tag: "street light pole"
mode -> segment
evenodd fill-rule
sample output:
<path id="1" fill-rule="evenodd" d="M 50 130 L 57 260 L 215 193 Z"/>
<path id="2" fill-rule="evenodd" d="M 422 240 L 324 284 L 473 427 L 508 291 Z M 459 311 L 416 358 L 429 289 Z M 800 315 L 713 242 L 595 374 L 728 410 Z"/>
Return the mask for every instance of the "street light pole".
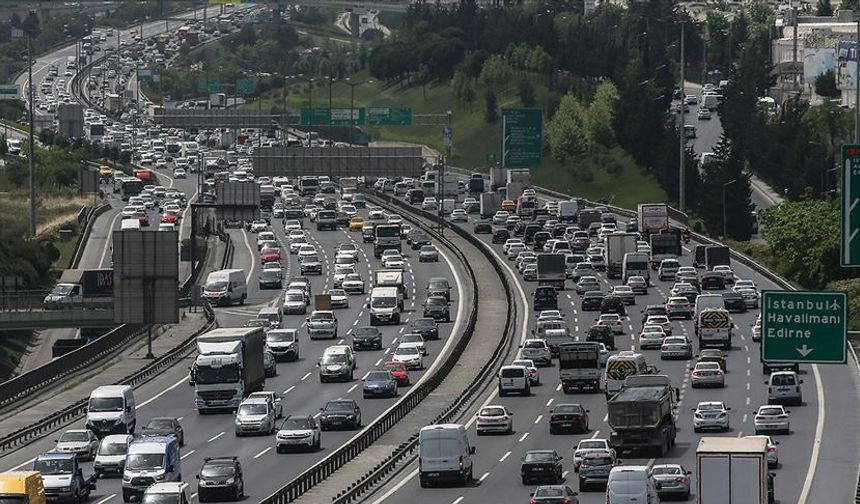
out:
<path id="1" fill-rule="evenodd" d="M 29 149 L 28 156 L 29 178 L 29 195 L 30 217 L 30 236 L 34 238 L 36 235 L 36 198 L 35 175 L 34 127 L 34 93 L 33 88 L 32 65 L 31 34 L 29 29 L 26 34 L 27 44 L 28 74 L 28 113 L 29 117 L 28 124 L 28 141 Z"/>
<path id="2" fill-rule="evenodd" d="M 730 181 L 722 184 L 722 210 L 723 232 L 723 237 L 727 236 L 727 228 L 726 205 L 726 188 L 737 181 L 737 178 Z"/>
<path id="3" fill-rule="evenodd" d="M 679 124 L 679 209 L 682 213 L 685 212 L 685 159 L 686 155 L 685 142 L 685 113 L 684 109 L 685 103 L 685 82 L 684 67 L 685 63 L 684 58 L 685 45 L 684 41 L 685 37 L 685 19 L 686 11 L 681 10 L 680 64 L 680 93 Z"/>
<path id="4" fill-rule="evenodd" d="M 332 97 L 333 74 L 329 74 L 329 94 L 328 117 L 328 146 L 333 148 L 332 125 Z"/>
<path id="5" fill-rule="evenodd" d="M 855 99 L 854 122 L 854 143 L 856 144 L 860 143 L 860 17 L 858 17 L 858 13 L 855 12 L 856 27 L 857 31 L 856 36 L 856 40 L 857 46 L 855 52 Z"/>

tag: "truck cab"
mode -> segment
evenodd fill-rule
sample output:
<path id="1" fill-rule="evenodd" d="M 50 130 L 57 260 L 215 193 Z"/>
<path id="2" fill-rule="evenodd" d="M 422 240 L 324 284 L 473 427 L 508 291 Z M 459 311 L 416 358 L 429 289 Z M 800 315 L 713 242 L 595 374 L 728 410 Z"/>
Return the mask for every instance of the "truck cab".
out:
<path id="1" fill-rule="evenodd" d="M 400 324 L 401 316 L 402 299 L 396 287 L 374 287 L 371 292 L 369 307 L 370 325 L 373 326 L 381 324 Z"/>
<path id="2" fill-rule="evenodd" d="M 42 453 L 36 457 L 33 463 L 33 470 L 41 473 L 42 480 L 46 497 L 55 502 L 70 502 L 77 503 L 89 497 L 92 490 L 96 488 L 96 476 L 85 477 L 82 468 L 79 464 L 77 457 L 74 453 Z"/>

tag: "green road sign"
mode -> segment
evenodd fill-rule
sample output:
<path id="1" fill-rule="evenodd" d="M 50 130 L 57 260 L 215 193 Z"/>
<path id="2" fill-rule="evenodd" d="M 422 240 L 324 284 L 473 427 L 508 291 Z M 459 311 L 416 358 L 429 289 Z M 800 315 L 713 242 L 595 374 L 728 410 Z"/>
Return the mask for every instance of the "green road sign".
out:
<path id="1" fill-rule="evenodd" d="M 762 331 L 761 354 L 763 362 L 772 363 L 786 362 L 815 363 L 846 363 L 847 307 L 847 293 L 838 292 L 764 291 L 762 298 Z"/>
<path id="2" fill-rule="evenodd" d="M 529 168 L 540 164 L 542 149 L 542 110 L 535 108 L 527 109 L 503 109 L 502 151 L 502 163 L 505 168 Z"/>
<path id="3" fill-rule="evenodd" d="M 20 91 L 18 85 L 12 84 L 10 85 L 0 85 L 0 100 L 15 100 L 20 99 Z"/>
<path id="4" fill-rule="evenodd" d="M 412 109 L 408 107 L 372 107 L 367 109 L 367 124 L 373 126 L 407 126 L 412 124 Z"/>
<path id="5" fill-rule="evenodd" d="M 200 78 L 198 81 L 198 92 L 204 93 L 208 92 L 212 92 L 216 93 L 220 91 L 220 81 L 216 78 Z"/>
<path id="6" fill-rule="evenodd" d="M 246 96 L 254 94 L 256 89 L 256 83 L 254 79 L 237 79 L 235 88 L 237 93 Z"/>
<path id="7" fill-rule="evenodd" d="M 844 144 L 842 150 L 841 221 L 841 233 L 840 262 L 842 267 L 860 267 L 860 239 L 855 240 L 860 229 L 860 208 L 856 208 L 860 199 L 860 145 Z"/>
<path id="8" fill-rule="evenodd" d="M 350 109 L 348 108 L 333 108 L 330 110 L 327 108 L 308 108 L 306 107 L 301 109 L 301 125 L 306 126 L 358 126 L 365 125 L 366 118 L 365 109 L 361 108 Z"/>

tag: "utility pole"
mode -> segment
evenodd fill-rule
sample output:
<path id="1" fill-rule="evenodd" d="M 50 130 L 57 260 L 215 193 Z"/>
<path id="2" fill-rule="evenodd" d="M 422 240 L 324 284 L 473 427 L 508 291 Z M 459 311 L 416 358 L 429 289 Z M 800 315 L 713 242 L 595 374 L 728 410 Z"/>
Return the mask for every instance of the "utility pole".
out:
<path id="1" fill-rule="evenodd" d="M 28 141 L 29 149 L 28 156 L 29 178 L 29 194 L 30 216 L 30 236 L 34 238 L 36 235 L 36 198 L 35 175 L 34 127 L 34 100 L 32 67 L 31 32 L 28 30 L 26 34 L 27 44 L 28 76 L 28 113 L 29 117 L 28 126 Z"/>
<path id="2" fill-rule="evenodd" d="M 857 12 L 854 13 L 857 31 L 856 36 L 856 48 L 854 56 L 855 64 L 855 94 L 854 127 L 854 143 L 856 144 L 860 143 L 860 19 Z"/>
<path id="3" fill-rule="evenodd" d="M 684 41 L 685 37 L 685 16 L 686 12 L 682 10 L 681 17 L 680 60 L 680 95 L 679 118 L 679 209 L 682 213 L 685 212 L 685 159 L 686 155 L 685 142 L 685 78 L 684 74 L 685 60 L 684 55 L 685 45 Z"/>
<path id="4" fill-rule="evenodd" d="M 328 118 L 328 145 L 330 148 L 333 147 L 332 124 L 333 123 L 332 116 L 332 94 L 333 76 L 331 73 L 329 76 L 329 95 Z"/>
<path id="5" fill-rule="evenodd" d="M 792 72 L 796 70 L 798 59 L 798 13 L 796 5 L 792 5 L 793 19 L 794 28 L 793 33 L 793 60 L 792 58 L 793 65 Z M 794 90 L 797 98 L 799 96 L 800 74 L 796 73 L 793 73 Z"/>

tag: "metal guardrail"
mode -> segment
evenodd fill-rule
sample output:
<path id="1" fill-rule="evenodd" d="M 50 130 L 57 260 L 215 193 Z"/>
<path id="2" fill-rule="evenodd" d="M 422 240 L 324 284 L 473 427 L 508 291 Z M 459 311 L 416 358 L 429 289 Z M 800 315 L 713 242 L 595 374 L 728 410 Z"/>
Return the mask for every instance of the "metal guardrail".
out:
<path id="1" fill-rule="evenodd" d="M 435 373 L 409 392 L 385 412 L 368 425 L 362 432 L 305 471 L 271 495 L 263 500 L 261 504 L 287 504 L 311 489 L 370 446 L 388 430 L 401 420 L 437 387 L 453 368 L 458 359 L 448 358 Z M 450 356 L 459 356 L 470 340 L 476 324 L 478 304 L 477 288 L 475 293 L 464 333 L 451 352 Z M 437 235 L 437 240 L 444 243 L 461 262 L 468 272 L 472 286 L 477 286 L 477 281 L 471 268 L 464 255 L 449 241 Z M 428 227 L 427 232 L 433 232 Z"/>

